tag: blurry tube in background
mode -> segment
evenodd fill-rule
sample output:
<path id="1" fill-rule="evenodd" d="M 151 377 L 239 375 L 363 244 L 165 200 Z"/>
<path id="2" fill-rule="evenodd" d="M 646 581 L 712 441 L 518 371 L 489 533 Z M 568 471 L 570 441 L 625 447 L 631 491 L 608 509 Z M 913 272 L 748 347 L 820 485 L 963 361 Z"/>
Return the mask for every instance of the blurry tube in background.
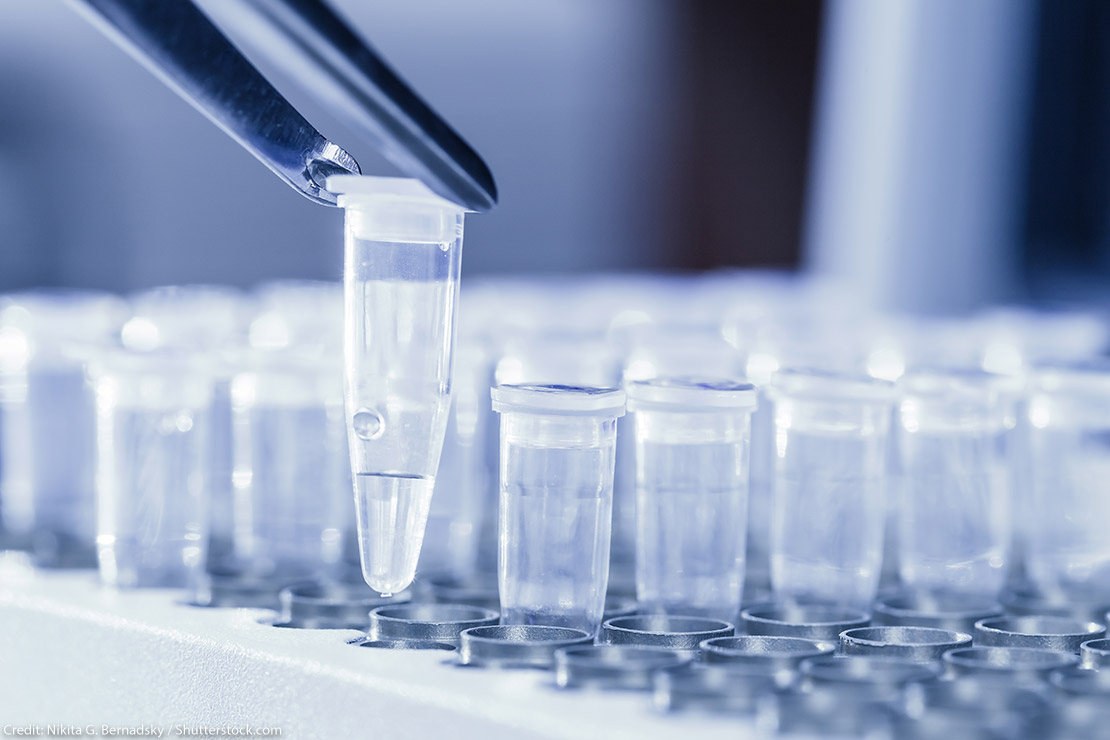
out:
<path id="1" fill-rule="evenodd" d="M 489 358 L 480 343 L 471 337 L 460 336 L 454 366 L 452 402 L 422 549 L 417 570 L 424 576 L 432 576 L 459 584 L 468 582 L 476 576 L 479 534 L 488 487 L 495 487 L 487 475 L 483 462 L 483 446 L 489 417 L 487 397 L 491 372 Z"/>
<path id="2" fill-rule="evenodd" d="M 210 563 L 226 563 L 232 550 L 232 460 L 230 383 L 234 369 L 231 365 L 231 355 L 245 342 L 252 303 L 246 295 L 230 287 L 214 285 L 185 285 L 154 288 L 130 297 L 131 316 L 120 331 L 121 347 L 135 353 L 172 350 L 188 357 L 203 358 L 211 380 L 211 401 L 205 417 L 205 478 L 208 543 L 207 558 Z"/>
<path id="3" fill-rule="evenodd" d="M 32 501 L 31 460 L 27 396 L 27 367 L 30 357 L 30 343 L 24 321 L 15 322 L 12 312 L 15 302 L 10 296 L 0 296 L 0 548 L 7 549 L 29 550 L 34 517 Z"/>
<path id="4" fill-rule="evenodd" d="M 85 361 L 114 342 L 126 314 L 126 304 L 117 297 L 102 293 L 59 290 L 11 294 L 0 307 L 0 436 L 0 502 L 5 527 L 18 536 L 30 535 L 34 561 L 44 567 L 96 567 L 96 516 L 94 483 L 96 424 L 94 394 L 85 377 Z"/>
<path id="5" fill-rule="evenodd" d="M 726 340 L 719 317 L 700 319 L 677 312 L 669 316 L 613 327 L 610 332 L 610 342 L 619 352 L 623 364 L 621 382 L 627 390 L 629 383 L 665 376 L 672 377 L 683 376 L 742 377 L 745 357 L 738 348 Z M 613 556 L 616 580 L 623 576 L 624 566 L 636 560 L 637 536 L 636 532 L 637 510 L 636 436 L 633 427 L 634 418 L 629 415 L 618 420 L 617 452 L 614 497 Z"/>
<path id="6" fill-rule="evenodd" d="M 977 338 L 977 360 L 984 370 L 1027 379 L 1039 364 L 1077 362 L 1104 355 L 1110 343 L 1110 327 L 1104 314 L 1091 307 L 1055 304 L 1027 306 L 1006 305 L 988 308 L 969 321 Z M 1029 392 L 1023 392 L 1018 401 L 1018 422 L 1013 437 L 1015 451 L 1012 459 L 1013 521 L 1014 535 L 1010 571 L 1012 585 L 1018 590 L 1029 589 L 1025 560 L 1026 543 L 1029 539 L 1029 528 L 1036 525 L 1033 510 L 1034 457 L 1031 453 L 1033 427 L 1029 422 Z"/>
<path id="7" fill-rule="evenodd" d="M 893 385 L 885 381 L 821 371 L 785 370 L 774 375 L 768 394 L 774 405 L 776 463 L 771 540 L 771 580 L 775 597 L 785 600 L 830 602 L 868 610 L 878 588 L 881 567 L 887 481 L 887 443 L 893 403 Z"/>
<path id="8" fill-rule="evenodd" d="M 1110 499 L 1105 490 L 1110 477 L 1110 365 L 1101 361 L 1040 366 L 1031 372 L 1031 395 L 1027 407 L 1032 480 L 1025 538 L 1025 566 L 1033 585 L 1044 595 L 1058 600 L 1083 596 L 1084 601 L 1110 599 L 1110 541 L 1105 524 L 1110 514 Z"/>
<path id="9" fill-rule="evenodd" d="M 292 350 L 247 350 L 238 363 L 239 371 L 232 380 L 234 521 L 232 561 L 219 569 L 246 577 L 289 578 L 326 575 L 339 562 L 344 503 L 350 500 L 344 491 L 342 430 L 328 411 L 340 404 L 339 356 Z"/>
<path id="10" fill-rule="evenodd" d="M 102 582 L 118 587 L 196 587 L 204 570 L 208 533 L 206 484 L 208 411 L 211 400 L 211 369 L 200 358 L 177 352 L 136 353 L 122 351 L 105 353 L 93 361 L 89 372 L 96 389 L 97 417 L 97 463 L 96 488 L 98 519 L 97 550 Z"/>
<path id="11" fill-rule="evenodd" d="M 1016 421 L 1015 406 L 1020 380 L 976 370 L 914 370 L 901 379 L 897 449 L 899 454 L 898 555 L 902 583 L 912 589 L 997 597 L 1004 584 L 1009 564 L 1012 512 L 1012 439 Z"/>
<path id="12" fill-rule="evenodd" d="M 632 381 L 626 387 L 629 408 L 634 418 L 637 503 L 636 574 L 637 601 L 641 612 L 704 616 L 737 623 L 744 581 L 748 498 L 748 448 L 751 416 L 757 400 L 753 385 L 745 382 L 687 377 Z"/>
<path id="13" fill-rule="evenodd" d="M 330 529 L 326 532 L 325 562 L 331 563 L 338 558 L 338 566 L 334 575 L 343 580 L 350 580 L 352 567 L 357 572 L 359 562 L 355 512 L 346 434 L 346 422 L 341 395 L 335 395 L 341 390 L 343 326 L 343 290 L 340 282 L 305 280 L 279 280 L 261 284 L 252 293 L 252 313 L 246 342 L 253 350 L 274 351 L 319 358 L 322 373 L 331 373 L 335 378 L 332 394 L 323 402 L 328 419 L 328 458 L 336 468 L 328 473 L 320 495 L 336 503 L 335 526 L 339 533 Z M 225 508 L 231 512 L 231 496 Z M 314 492 L 302 494 L 313 498 Z"/>
<path id="14" fill-rule="evenodd" d="M 501 385 L 492 390 L 493 409 L 500 414 L 501 460 L 499 522 L 499 589 L 503 624 L 536 624 L 576 628 L 595 636 L 600 626 L 608 586 L 616 422 L 625 412 L 625 393 L 619 389 L 547 385 Z"/>
<path id="15" fill-rule="evenodd" d="M 782 285 L 766 300 L 747 299 L 728 308 L 724 311 L 723 330 L 730 343 L 743 352 L 744 366 L 738 374 L 756 384 L 759 402 L 751 420 L 750 473 L 746 586 L 750 594 L 760 595 L 770 588 L 770 561 L 773 497 L 776 464 L 775 427 L 773 406 L 767 395 L 771 377 L 783 367 L 812 367 L 849 373 L 861 372 L 859 338 L 844 328 L 859 321 L 849 303 L 837 300 L 824 307 L 821 300 L 828 291 L 825 286 L 811 297 L 803 284 L 788 292 Z M 815 302 L 823 308 L 819 313 L 809 309 Z"/>

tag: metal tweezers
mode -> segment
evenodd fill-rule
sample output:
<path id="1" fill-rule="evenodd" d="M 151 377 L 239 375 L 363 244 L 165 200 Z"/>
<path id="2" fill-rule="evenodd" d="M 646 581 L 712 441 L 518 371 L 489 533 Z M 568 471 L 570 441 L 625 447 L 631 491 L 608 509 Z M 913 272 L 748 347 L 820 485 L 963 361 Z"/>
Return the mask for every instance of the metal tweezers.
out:
<path id="1" fill-rule="evenodd" d="M 491 172 L 479 155 L 398 77 L 322 0 L 219 0 L 209 12 L 219 11 L 218 20 L 312 93 L 355 130 L 371 139 L 391 162 L 444 197 L 472 211 L 486 212 L 497 203 L 497 191 Z M 348 152 L 320 135 L 190 0 L 73 0 L 101 29 L 286 182 L 314 202 L 335 206 L 336 197 L 324 188 L 325 179 L 331 174 L 362 174 L 358 164 Z"/>

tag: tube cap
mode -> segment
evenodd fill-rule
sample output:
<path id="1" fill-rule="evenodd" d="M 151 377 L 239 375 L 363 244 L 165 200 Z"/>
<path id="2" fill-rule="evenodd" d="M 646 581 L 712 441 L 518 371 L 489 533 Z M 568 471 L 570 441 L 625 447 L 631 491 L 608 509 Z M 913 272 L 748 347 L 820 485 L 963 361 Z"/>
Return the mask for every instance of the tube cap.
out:
<path id="1" fill-rule="evenodd" d="M 626 395 L 621 389 L 560 385 L 527 385 L 500 385 L 491 389 L 493 410 L 499 413 L 525 413 L 547 415 L 620 417 L 625 413 Z"/>
<path id="2" fill-rule="evenodd" d="M 466 212 L 466 209 L 436 194 L 421 181 L 411 178 L 370 176 L 344 174 L 327 177 L 326 184 L 328 190 L 339 195 L 338 204 L 345 207 L 345 201 L 356 200 L 401 201 L 439 205 L 460 212 Z"/>
<path id="3" fill-rule="evenodd" d="M 345 209 L 346 227 L 348 234 L 359 240 L 421 244 L 443 244 L 462 240 L 460 217 L 466 210 L 434 193 L 418 180 L 405 178 L 369 177 L 350 175 L 338 175 L 327 178 L 328 189 L 338 194 L 337 204 Z"/>
<path id="4" fill-rule="evenodd" d="M 629 411 L 648 410 L 698 412 L 726 410 L 755 409 L 757 403 L 755 386 L 745 380 L 686 376 L 632 381 L 626 385 Z"/>

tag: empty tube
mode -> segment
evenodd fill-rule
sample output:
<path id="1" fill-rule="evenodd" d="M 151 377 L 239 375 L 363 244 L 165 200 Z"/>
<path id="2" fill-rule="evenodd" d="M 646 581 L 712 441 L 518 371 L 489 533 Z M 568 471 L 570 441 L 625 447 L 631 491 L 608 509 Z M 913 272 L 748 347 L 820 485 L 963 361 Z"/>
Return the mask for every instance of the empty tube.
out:
<path id="1" fill-rule="evenodd" d="M 538 624 L 581 629 L 593 636 L 600 626 L 608 581 L 616 421 L 625 411 L 625 393 L 617 389 L 532 385 L 504 385 L 492 389 L 493 409 L 501 414 L 499 579 L 502 620 L 506 624 Z"/>
<path id="2" fill-rule="evenodd" d="M 1034 371 L 1028 413 L 1032 481 L 1026 531 L 1026 567 L 1029 576 L 1039 590 L 1048 595 L 1093 597 L 1110 595 L 1110 541 L 1106 536 L 1106 522 L 1110 517 L 1110 497 L 1105 495 L 1106 480 L 1110 479 L 1110 363 L 1098 363 L 1045 366 Z"/>
<path id="3" fill-rule="evenodd" d="M 738 614 L 743 586 L 747 521 L 750 419 L 756 403 L 754 386 L 746 382 L 690 378 L 664 378 L 628 383 L 629 408 L 634 412 L 637 492 L 636 589 L 641 612 L 708 616 L 734 623 Z"/>
<path id="4" fill-rule="evenodd" d="M 337 506 L 339 513 L 328 522 L 324 537 L 324 559 L 330 566 L 334 564 L 337 577 L 343 580 L 358 580 L 359 560 L 355 506 L 352 494 L 351 468 L 347 444 L 347 424 L 342 395 L 343 287 L 339 282 L 304 280 L 281 280 L 262 284 L 255 291 L 256 310 L 250 321 L 249 344 L 255 350 L 299 355 L 306 358 L 319 358 L 330 367 L 325 370 L 332 376 L 328 383 L 328 392 L 321 398 L 327 417 L 327 455 L 330 468 L 321 483 L 318 499 L 322 508 Z"/>
<path id="5" fill-rule="evenodd" d="M 557 384 L 588 387 L 616 387 L 621 384 L 619 358 L 596 328 L 583 332 L 561 324 L 566 316 L 553 310 L 549 295 L 539 306 L 529 306 L 527 301 L 515 301 L 508 304 L 510 320 L 517 322 L 526 321 L 522 326 L 502 327 L 494 378 L 496 384 L 509 385 L 532 384 Z M 611 544 L 610 581 L 615 588 L 623 580 L 626 591 L 632 591 L 632 537 L 620 538 L 631 529 L 621 529 L 621 521 L 631 521 L 629 503 L 634 497 L 634 491 L 622 489 L 620 462 L 625 444 L 631 445 L 631 434 L 626 441 L 622 434 L 628 418 L 622 417 L 617 422 L 617 447 L 614 477 L 613 540 Z M 496 470 L 498 438 L 493 437 L 494 448 L 491 457 Z M 486 526 L 486 541 L 487 561 L 491 530 Z M 503 315 L 494 320 L 506 321 Z M 632 492 L 632 498 L 621 495 Z M 496 534 L 491 539 L 496 543 Z"/>
<path id="6" fill-rule="evenodd" d="M 609 342 L 619 348 L 623 359 L 622 383 L 626 388 L 631 382 L 663 377 L 691 376 L 695 375 L 731 378 L 742 375 L 744 358 L 742 353 L 727 341 L 716 318 L 685 321 L 681 313 L 666 320 L 613 326 Z M 634 420 L 631 415 L 618 422 L 618 446 L 614 490 L 614 566 L 619 566 L 620 561 L 635 562 L 637 527 L 636 437 L 633 431 Z"/>
<path id="7" fill-rule="evenodd" d="M 862 364 L 858 350 L 825 314 L 808 318 L 798 312 L 798 306 L 810 297 L 803 295 L 781 296 L 766 305 L 753 304 L 733 306 L 725 317 L 725 332 L 731 343 L 745 351 L 746 361 L 742 375 L 756 384 L 759 392 L 759 404 L 752 416 L 750 463 L 750 492 L 747 552 L 747 585 L 749 589 L 766 589 L 770 587 L 771 540 L 776 460 L 774 414 L 767 392 L 772 375 L 783 367 L 804 367 L 820 363 L 820 367 L 859 371 Z"/>
<path id="8" fill-rule="evenodd" d="M 900 460 L 901 495 L 898 522 L 899 563 L 902 582 L 912 588 L 994 596 L 1000 592 L 1005 579 L 1011 533 L 1010 437 L 1015 425 L 1015 380 L 977 370 L 917 370 L 901 378 L 898 449 Z"/>
<path id="9" fill-rule="evenodd" d="M 234 369 L 229 361 L 232 350 L 239 346 L 247 334 L 251 303 L 247 297 L 235 289 L 212 285 L 188 285 L 184 286 L 165 286 L 145 291 L 131 297 L 132 314 L 119 333 L 123 347 L 136 353 L 171 350 L 189 354 L 202 353 L 212 382 L 211 404 L 203 416 L 207 449 L 204 465 L 208 518 L 208 538 L 207 557 L 210 565 L 219 567 L 227 563 L 232 549 L 233 501 L 230 383 Z"/>
<path id="10" fill-rule="evenodd" d="M 488 481 L 483 456 L 487 422 L 491 411 L 486 400 L 492 372 L 487 354 L 474 338 L 460 335 L 456 358 L 451 407 L 419 564 L 422 576 L 431 575 L 461 583 L 473 580 L 477 567 L 479 536 L 484 504 L 492 486 Z"/>
<path id="11" fill-rule="evenodd" d="M 107 584 L 122 587 L 195 587 L 204 569 L 207 540 L 206 468 L 208 409 L 211 399 L 211 369 L 176 352 L 115 352 L 100 357 L 89 370 L 96 389 L 97 423 L 97 462 L 96 485 L 98 520 L 97 550 L 101 580 Z"/>
<path id="12" fill-rule="evenodd" d="M 233 557 L 226 569 L 239 574 L 265 578 L 295 578 L 322 574 L 333 568 L 339 556 L 338 540 L 348 499 L 343 494 L 344 470 L 339 463 L 344 450 L 341 430 L 328 413 L 340 397 L 338 356 L 316 356 L 292 349 L 246 352 L 239 372 L 232 379 L 234 523 Z"/>
<path id="13" fill-rule="evenodd" d="M 9 532 L 30 537 L 35 563 L 45 567 L 96 567 L 96 521 L 94 480 L 96 424 L 94 393 L 84 376 L 87 359 L 115 342 L 127 310 L 121 299 L 103 293 L 61 290 L 13 294 L 0 309 L 0 473 L 4 526 Z"/>
<path id="14" fill-rule="evenodd" d="M 776 466 L 772 524 L 772 585 L 777 598 L 785 600 L 819 600 L 867 609 L 876 595 L 882 562 L 886 477 L 886 447 L 893 402 L 893 385 L 887 381 L 818 371 L 790 370 L 775 373 L 769 394 L 774 405 Z"/>

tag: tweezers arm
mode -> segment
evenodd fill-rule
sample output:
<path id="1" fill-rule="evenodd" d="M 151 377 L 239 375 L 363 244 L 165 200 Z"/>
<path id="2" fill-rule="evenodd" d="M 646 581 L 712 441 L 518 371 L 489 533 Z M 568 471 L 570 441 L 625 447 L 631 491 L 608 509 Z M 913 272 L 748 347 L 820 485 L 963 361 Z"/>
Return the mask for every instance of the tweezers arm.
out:
<path id="1" fill-rule="evenodd" d="M 361 172 L 351 155 L 319 134 L 236 49 L 196 6 L 186 0 L 72 0 L 78 7 L 88 11 L 87 15 L 121 46 L 292 187 L 316 202 L 335 206 L 335 196 L 322 188 L 327 175 Z"/>
<path id="2" fill-rule="evenodd" d="M 492 173 L 479 155 L 391 69 L 389 65 L 322 0 L 201 0 L 201 6 L 235 39 L 249 44 L 248 52 L 261 54 L 322 101 L 353 129 L 375 143 L 384 156 L 409 175 L 419 178 L 442 196 L 473 211 L 484 212 L 496 206 L 498 195 Z"/>

